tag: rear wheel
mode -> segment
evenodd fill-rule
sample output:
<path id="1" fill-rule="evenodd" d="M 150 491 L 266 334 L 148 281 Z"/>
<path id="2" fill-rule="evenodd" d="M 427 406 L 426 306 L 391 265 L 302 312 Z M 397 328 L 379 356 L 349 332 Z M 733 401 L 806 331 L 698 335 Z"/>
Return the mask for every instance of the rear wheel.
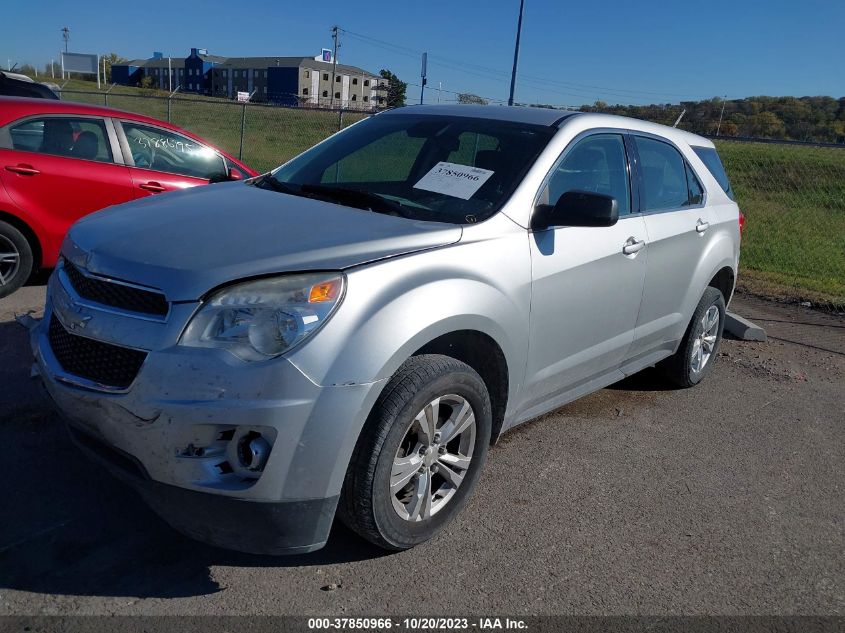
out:
<path id="1" fill-rule="evenodd" d="M 0 298 L 10 295 L 24 284 L 32 273 L 33 265 L 33 256 L 31 248 L 24 235 L 15 227 L 0 220 Z"/>
<path id="2" fill-rule="evenodd" d="M 679 348 L 675 354 L 662 362 L 660 367 L 669 380 L 682 387 L 690 387 L 699 383 L 710 370 L 715 359 L 722 336 L 725 318 L 725 304 L 724 297 L 718 289 L 709 286 L 705 291 L 695 311 Z"/>
<path id="3" fill-rule="evenodd" d="M 374 408 L 358 442 L 347 473 L 339 509 L 339 516 L 346 525 L 368 540 L 384 548 L 396 550 L 406 549 L 431 538 L 446 526 L 461 510 L 468 500 L 484 464 L 491 434 L 492 418 L 489 396 L 481 377 L 466 364 L 446 356 L 422 355 L 407 360 L 389 382 Z"/>

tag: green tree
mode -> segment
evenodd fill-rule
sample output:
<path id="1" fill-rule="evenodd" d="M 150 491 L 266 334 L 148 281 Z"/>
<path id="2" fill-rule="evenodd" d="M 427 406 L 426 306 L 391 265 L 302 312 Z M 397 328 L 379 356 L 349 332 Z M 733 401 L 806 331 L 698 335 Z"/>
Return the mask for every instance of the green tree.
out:
<path id="1" fill-rule="evenodd" d="M 465 104 L 487 105 L 488 101 L 481 97 L 477 95 L 469 93 L 460 93 L 458 96 L 458 103 Z"/>
<path id="2" fill-rule="evenodd" d="M 785 128 L 784 124 L 777 115 L 771 112 L 764 111 L 752 116 L 749 121 L 751 128 L 751 135 L 766 138 L 783 138 L 785 135 Z"/>
<path id="3" fill-rule="evenodd" d="M 106 83 L 111 83 L 112 79 L 111 74 L 111 67 L 116 64 L 122 64 L 127 62 L 127 59 L 113 52 L 106 55 L 101 58 L 101 64 L 103 64 L 105 68 L 105 79 Z"/>
<path id="4" fill-rule="evenodd" d="M 387 69 L 381 69 L 380 76 L 387 80 L 386 95 L 386 107 L 391 108 L 404 106 L 406 102 L 406 97 L 407 83 L 400 80 L 397 76 Z"/>

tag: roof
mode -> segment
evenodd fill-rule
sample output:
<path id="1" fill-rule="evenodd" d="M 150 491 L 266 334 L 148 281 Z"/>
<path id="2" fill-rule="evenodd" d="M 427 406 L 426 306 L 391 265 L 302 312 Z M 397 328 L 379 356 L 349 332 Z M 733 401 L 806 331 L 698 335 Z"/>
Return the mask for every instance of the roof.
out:
<path id="1" fill-rule="evenodd" d="M 606 114 L 521 106 L 461 105 L 412 105 L 386 111 L 378 116 L 387 116 L 411 113 L 416 114 L 431 114 L 451 116 L 463 116 L 559 127 L 576 117 L 578 122 L 572 124 L 587 128 L 596 128 L 604 126 L 646 132 L 691 145 L 710 147 L 714 146 L 711 140 L 687 131 L 635 118 Z"/>
<path id="2" fill-rule="evenodd" d="M 562 120 L 581 113 L 571 111 L 566 111 L 547 108 L 539 108 L 519 106 L 463 105 L 412 105 L 383 113 L 387 115 L 397 113 L 432 114 L 450 116 L 461 116 L 499 120 L 530 124 L 554 126 Z"/>

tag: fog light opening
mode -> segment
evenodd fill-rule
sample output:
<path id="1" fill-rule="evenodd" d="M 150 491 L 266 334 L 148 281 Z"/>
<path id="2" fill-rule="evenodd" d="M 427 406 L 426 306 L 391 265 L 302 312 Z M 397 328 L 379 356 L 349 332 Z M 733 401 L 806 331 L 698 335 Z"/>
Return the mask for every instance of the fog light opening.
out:
<path id="1" fill-rule="evenodd" d="M 251 431 L 239 439 L 237 447 L 237 455 L 241 466 L 251 472 L 258 473 L 262 472 L 266 464 L 271 448 L 269 443 L 259 432 Z"/>

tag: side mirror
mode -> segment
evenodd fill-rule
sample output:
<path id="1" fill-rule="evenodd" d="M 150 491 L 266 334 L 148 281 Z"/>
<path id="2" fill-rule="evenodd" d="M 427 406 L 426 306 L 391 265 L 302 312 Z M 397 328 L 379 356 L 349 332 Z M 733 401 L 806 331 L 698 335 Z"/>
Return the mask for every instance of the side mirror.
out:
<path id="1" fill-rule="evenodd" d="M 542 230 L 555 226 L 609 227 L 615 225 L 619 217 L 617 200 L 612 196 L 586 191 L 568 191 L 561 196 L 555 205 L 538 205 L 532 217 L 531 228 L 535 230 Z"/>
<path id="2" fill-rule="evenodd" d="M 227 174 L 228 180 L 233 181 L 239 181 L 243 179 L 242 174 L 238 171 L 232 168 L 229 168 Z"/>

